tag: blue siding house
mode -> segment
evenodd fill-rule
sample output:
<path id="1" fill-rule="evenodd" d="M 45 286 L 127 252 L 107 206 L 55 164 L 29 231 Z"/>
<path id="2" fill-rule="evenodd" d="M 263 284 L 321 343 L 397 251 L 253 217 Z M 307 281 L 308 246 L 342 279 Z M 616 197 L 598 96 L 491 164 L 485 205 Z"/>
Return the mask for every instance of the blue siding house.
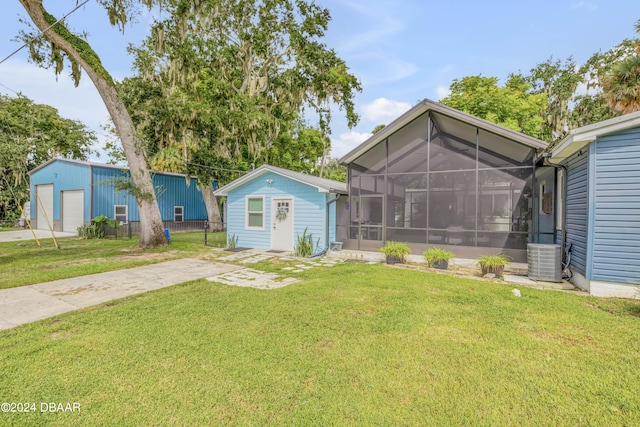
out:
<path id="1" fill-rule="evenodd" d="M 572 244 L 571 265 L 574 283 L 596 296 L 611 296 L 633 298 L 640 298 L 640 207 L 640 111 L 573 130 L 552 151 L 552 160 L 566 167 L 566 187 L 565 244 Z"/>
<path id="2" fill-rule="evenodd" d="M 41 165 L 30 172 L 31 186 L 31 220 L 34 227 L 40 229 L 49 229 L 49 225 L 56 231 L 75 232 L 79 226 L 90 223 L 91 219 L 101 214 L 130 225 L 133 231 L 137 231 L 139 224 L 138 208 L 133 196 L 125 191 L 116 191 L 115 186 L 117 181 L 130 178 L 128 169 L 118 166 L 75 160 L 56 158 Z M 199 228 L 207 216 L 205 205 L 195 177 L 191 177 L 188 182 L 185 175 L 162 172 L 153 172 L 153 182 L 161 214 L 165 227 L 172 229 L 187 229 L 191 226 Z"/>
<path id="3" fill-rule="evenodd" d="M 227 236 L 228 242 L 234 238 L 238 247 L 256 248 L 283 251 L 293 251 L 297 240 L 305 231 L 312 236 L 317 251 L 325 249 L 335 238 L 336 210 L 345 209 L 344 198 L 339 201 L 340 195 L 346 194 L 346 184 L 268 165 L 263 165 L 258 168 L 222 187 L 214 193 L 218 196 L 227 196 Z"/>

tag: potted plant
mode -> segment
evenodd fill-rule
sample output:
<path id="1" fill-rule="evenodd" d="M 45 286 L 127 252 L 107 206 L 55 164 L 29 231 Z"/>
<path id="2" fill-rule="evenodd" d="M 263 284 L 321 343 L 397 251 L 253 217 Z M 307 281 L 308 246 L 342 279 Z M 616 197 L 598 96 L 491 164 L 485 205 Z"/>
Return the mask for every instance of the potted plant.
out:
<path id="1" fill-rule="evenodd" d="M 478 259 L 478 263 L 481 269 L 483 276 L 489 273 L 495 274 L 496 277 L 501 277 L 503 274 L 505 266 L 509 264 L 509 257 L 503 254 L 496 255 L 486 255 L 482 256 Z"/>
<path id="2" fill-rule="evenodd" d="M 410 248 L 404 243 L 400 242 L 389 241 L 379 250 L 386 256 L 386 260 L 388 264 L 404 263 L 404 257 L 412 252 Z"/>
<path id="3" fill-rule="evenodd" d="M 433 247 L 422 253 L 429 267 L 446 270 L 448 267 L 448 261 L 456 255 L 449 251 L 437 247 Z"/>

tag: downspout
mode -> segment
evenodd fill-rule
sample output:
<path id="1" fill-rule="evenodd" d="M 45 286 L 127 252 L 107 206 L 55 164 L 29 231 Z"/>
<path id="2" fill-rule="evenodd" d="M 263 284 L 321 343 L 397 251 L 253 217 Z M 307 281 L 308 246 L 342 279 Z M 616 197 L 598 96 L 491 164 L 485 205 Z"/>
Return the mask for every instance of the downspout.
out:
<path id="1" fill-rule="evenodd" d="M 562 196 L 565 200 L 562 200 L 562 207 L 561 216 L 562 220 L 561 235 L 561 254 L 562 260 L 565 260 L 565 251 L 566 229 L 566 222 L 567 202 L 566 204 L 567 192 L 568 175 L 567 166 L 559 164 L 550 162 L 549 159 L 552 154 L 550 153 L 544 153 L 542 157 L 543 157 L 543 164 L 547 166 L 555 167 L 557 169 L 559 168 L 563 170 L 563 177 L 564 179 L 562 191 Z"/>

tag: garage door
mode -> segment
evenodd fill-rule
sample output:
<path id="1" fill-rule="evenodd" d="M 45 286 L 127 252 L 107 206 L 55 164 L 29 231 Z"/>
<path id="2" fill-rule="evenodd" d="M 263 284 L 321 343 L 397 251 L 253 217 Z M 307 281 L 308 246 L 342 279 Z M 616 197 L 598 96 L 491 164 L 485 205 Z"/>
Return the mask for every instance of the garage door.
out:
<path id="1" fill-rule="evenodd" d="M 62 229 L 66 232 L 76 232 L 78 227 L 82 226 L 84 222 L 84 190 L 69 190 L 62 192 L 62 207 L 61 211 L 62 219 Z"/>
<path id="2" fill-rule="evenodd" d="M 38 197 L 36 199 L 36 228 L 41 229 L 48 230 L 49 226 L 46 217 L 53 227 L 53 208 L 54 204 L 53 189 L 53 184 L 48 184 L 44 185 L 36 185 L 36 193 Z"/>

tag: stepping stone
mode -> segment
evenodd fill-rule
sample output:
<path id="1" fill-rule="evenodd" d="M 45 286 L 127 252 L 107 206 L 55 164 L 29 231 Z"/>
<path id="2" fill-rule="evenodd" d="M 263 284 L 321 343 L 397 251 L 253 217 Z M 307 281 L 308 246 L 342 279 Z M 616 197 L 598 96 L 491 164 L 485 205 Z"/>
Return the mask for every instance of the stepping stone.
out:
<path id="1" fill-rule="evenodd" d="M 305 271 L 302 269 L 296 269 L 298 270 L 294 270 L 291 272 L 298 273 Z"/>
<path id="2" fill-rule="evenodd" d="M 282 270 L 293 270 L 296 268 L 292 267 L 283 267 Z"/>
<path id="3" fill-rule="evenodd" d="M 216 282 L 232 286 L 247 287 L 251 287 L 259 289 L 273 289 L 280 288 L 299 281 L 299 279 L 293 278 L 283 278 L 276 274 L 247 268 L 244 269 L 207 278 L 208 281 Z"/>
<path id="4" fill-rule="evenodd" d="M 256 255 L 252 257 L 238 261 L 243 264 L 248 264 L 257 263 L 274 257 L 270 255 Z"/>

